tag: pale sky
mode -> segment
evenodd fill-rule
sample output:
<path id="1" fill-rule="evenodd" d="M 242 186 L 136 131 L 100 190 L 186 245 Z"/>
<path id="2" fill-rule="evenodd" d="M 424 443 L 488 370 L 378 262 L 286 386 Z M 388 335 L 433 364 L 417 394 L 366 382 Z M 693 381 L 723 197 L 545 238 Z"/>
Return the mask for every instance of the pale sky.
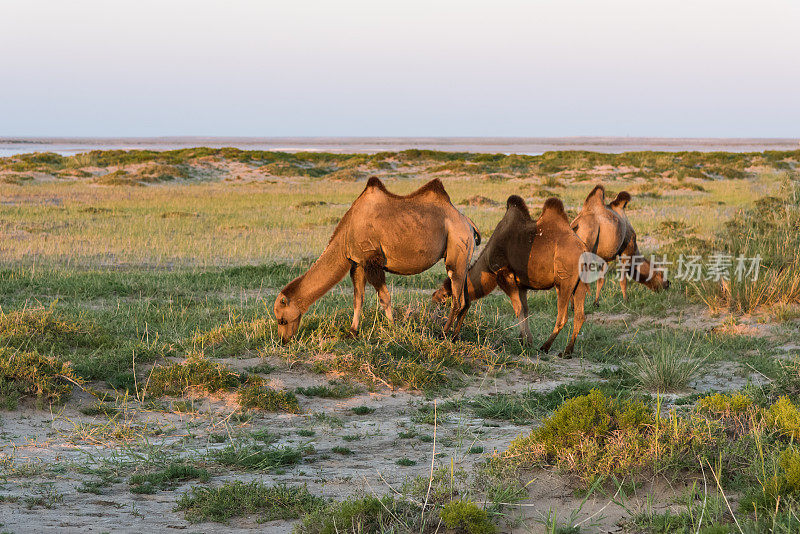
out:
<path id="1" fill-rule="evenodd" d="M 800 131 L 800 3 L 796 0 L 709 1 L 603 0 L 432 0 L 422 1 L 342 0 L 182 1 L 160 0 L 0 0 L 0 136 L 149 136 L 172 135 L 277 136 L 555 136 L 610 135 L 694 137 L 799 137 Z"/>

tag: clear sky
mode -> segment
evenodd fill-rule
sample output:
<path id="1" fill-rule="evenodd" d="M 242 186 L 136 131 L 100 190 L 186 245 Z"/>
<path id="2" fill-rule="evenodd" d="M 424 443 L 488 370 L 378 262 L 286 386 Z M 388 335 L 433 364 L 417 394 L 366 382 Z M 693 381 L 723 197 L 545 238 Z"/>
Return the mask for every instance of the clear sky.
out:
<path id="1" fill-rule="evenodd" d="M 702 137 L 799 137 L 800 129 L 800 3 L 796 0 L 525 0 L 401 0 L 266 0 L 256 1 L 0 0 L 0 136 L 143 136 L 178 135 L 277 136 L 563 136 L 596 135 Z"/>

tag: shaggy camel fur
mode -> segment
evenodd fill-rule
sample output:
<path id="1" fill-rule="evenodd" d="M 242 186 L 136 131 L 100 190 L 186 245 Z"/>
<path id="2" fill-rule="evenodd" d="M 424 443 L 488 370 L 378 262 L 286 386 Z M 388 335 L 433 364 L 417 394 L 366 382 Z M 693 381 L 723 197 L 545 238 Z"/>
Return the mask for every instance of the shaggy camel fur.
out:
<path id="1" fill-rule="evenodd" d="M 562 355 L 567 356 L 572 353 L 576 338 L 585 319 L 584 302 L 588 287 L 579 277 L 582 254 L 586 252 L 586 247 L 570 228 L 568 219 L 562 203 L 558 198 L 550 198 L 544 204 L 540 217 L 534 222 L 523 199 L 513 194 L 507 201 L 507 211 L 496 227 L 486 246 L 468 272 L 467 283 L 469 299 L 478 299 L 488 294 L 498 285 L 510 298 L 520 329 L 520 338 L 529 345 L 533 340 L 528 323 L 527 290 L 557 289 L 557 316 L 555 328 L 540 350 L 547 352 L 568 319 L 568 306 L 572 302 L 574 313 L 573 332 Z M 434 293 L 433 299 L 441 303 L 452 294 L 450 280 L 445 280 L 442 287 Z"/>
<path id="2" fill-rule="evenodd" d="M 619 258 L 624 274 L 619 281 L 624 299 L 627 300 L 627 278 L 630 277 L 657 292 L 670 286 L 661 270 L 651 268 L 650 262 L 643 257 L 638 249 L 637 236 L 624 210 L 632 196 L 623 190 L 611 203 L 605 204 L 605 188 L 601 185 L 597 185 L 586 198 L 582 210 L 571 224 L 572 228 L 592 252 L 609 262 Z M 600 293 L 606 279 L 602 277 L 597 280 L 596 294 L 594 304 L 598 305 Z"/>
<path id="3" fill-rule="evenodd" d="M 351 332 L 357 334 L 366 281 L 377 289 L 380 303 L 389 321 L 393 320 L 389 292 L 385 282 L 385 272 L 406 275 L 413 275 L 425 271 L 443 258 L 455 295 L 451 312 L 444 328 L 447 332 L 455 322 L 453 334 L 458 334 L 470 302 L 464 289 L 467 269 L 476 245 L 481 240 L 475 225 L 454 207 L 441 182 L 437 178 L 406 197 L 390 193 L 378 178 L 371 177 L 364 190 L 344 215 L 322 255 L 306 273 L 289 283 L 277 296 L 274 306 L 279 335 L 285 343 L 296 334 L 302 316 L 312 304 L 350 272 L 354 289 L 354 311 Z"/>

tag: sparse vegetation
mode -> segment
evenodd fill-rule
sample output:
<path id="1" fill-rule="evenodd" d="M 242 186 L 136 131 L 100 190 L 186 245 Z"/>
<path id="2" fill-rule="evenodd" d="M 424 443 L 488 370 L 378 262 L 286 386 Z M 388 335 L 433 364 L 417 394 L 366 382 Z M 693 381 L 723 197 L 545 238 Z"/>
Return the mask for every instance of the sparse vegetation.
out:
<path id="1" fill-rule="evenodd" d="M 206 483 L 210 477 L 209 472 L 205 469 L 181 462 L 173 462 L 165 468 L 157 471 L 146 473 L 136 474 L 130 477 L 129 482 L 131 492 L 141 494 L 152 494 L 159 490 L 172 489 L 179 483 L 195 479 Z"/>
<path id="2" fill-rule="evenodd" d="M 191 392 L 211 393 L 235 387 L 241 383 L 241 376 L 232 370 L 228 366 L 210 361 L 201 354 L 190 354 L 183 362 L 154 366 L 147 384 L 147 393 L 154 396 L 168 395 L 175 396 L 181 396 Z M 245 399 L 250 400 L 251 394 L 245 393 Z"/>
<path id="3" fill-rule="evenodd" d="M 184 512 L 186 519 L 191 522 L 209 521 L 226 522 L 233 517 L 251 515 L 255 515 L 263 522 L 279 519 L 295 519 L 323 506 L 326 500 L 313 495 L 304 487 L 292 486 L 281 484 L 269 487 L 260 482 L 255 481 L 248 484 L 238 481 L 227 483 L 217 488 L 195 487 L 178 500 L 177 509 Z"/>
<path id="4" fill-rule="evenodd" d="M 277 412 L 281 411 L 292 413 L 296 413 L 300 411 L 299 403 L 296 397 L 293 393 L 285 391 L 278 391 L 264 384 L 260 378 L 250 378 L 248 382 L 240 387 L 237 394 L 237 402 L 244 408 L 251 408 Z"/>
<path id="5" fill-rule="evenodd" d="M 522 527 L 512 506 L 542 488 L 553 471 L 565 479 L 568 510 L 540 510 L 542 527 L 554 532 L 592 531 L 581 501 L 596 492 L 615 497 L 603 514 L 614 515 L 632 494 L 646 504 L 623 528 L 645 532 L 740 532 L 797 532 L 799 511 L 800 367 L 797 363 L 797 186 L 800 152 L 735 154 L 553 152 L 537 156 L 444 153 L 416 150 L 371 155 L 279 153 L 202 148 L 178 151 L 99 151 L 73 156 L 42 154 L 0 159 L 0 179 L 10 192 L 0 205 L 3 256 L 0 265 L 0 402 L 7 441 L 1 502 L 17 515 L 44 507 L 72 509 L 96 495 L 179 490 L 178 507 L 189 521 L 300 519 L 297 532 L 490 532 Z M 280 344 L 271 310 L 276 291 L 305 270 L 325 246 L 337 221 L 372 173 L 403 194 L 421 185 L 433 172 L 443 180 L 453 199 L 488 239 L 509 194 L 522 194 L 535 212 L 545 197 L 559 195 L 572 216 L 594 182 L 635 194 L 627 210 L 643 248 L 675 261 L 679 253 L 762 255 L 762 274 L 756 282 L 676 281 L 667 293 L 655 294 L 631 283 L 627 304 L 611 280 L 583 330 L 576 359 L 569 363 L 518 344 L 512 307 L 500 291 L 471 305 L 460 340 L 451 341 L 440 334 L 446 311 L 430 304 L 430 294 L 446 276 L 441 264 L 413 278 L 387 274 L 396 321 L 388 325 L 368 291 L 358 338 L 349 337 L 353 297 L 348 279 L 309 310 L 295 342 Z M 340 482 L 368 480 L 372 489 L 384 487 L 373 471 L 398 473 L 409 481 L 390 496 L 356 494 L 335 504 L 316 496 L 326 493 L 314 472 L 346 464 Z M 552 328 L 553 292 L 530 291 L 528 297 L 533 338 L 544 341 Z M 31 459 L 19 452 L 35 443 L 43 452 L 56 442 L 66 444 L 52 463 Z M 241 481 L 281 474 L 282 479 L 308 481 L 308 488 Z M 153 511 L 137 502 L 116 514 L 137 522 Z M 670 488 L 690 488 L 676 497 L 659 494 L 663 479 Z M 376 454 L 375 443 L 391 443 L 391 453 Z M 32 403 L 51 412 L 30 413 Z M 227 481 L 207 485 L 212 474 Z"/>

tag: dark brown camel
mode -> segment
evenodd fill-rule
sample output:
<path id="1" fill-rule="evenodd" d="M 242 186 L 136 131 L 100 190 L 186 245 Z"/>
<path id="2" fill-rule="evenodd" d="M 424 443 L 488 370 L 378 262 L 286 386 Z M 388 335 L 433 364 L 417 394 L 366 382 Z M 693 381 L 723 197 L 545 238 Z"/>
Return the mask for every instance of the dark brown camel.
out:
<path id="1" fill-rule="evenodd" d="M 624 299 L 627 300 L 627 278 L 630 277 L 656 292 L 669 287 L 669 281 L 665 279 L 664 274 L 661 270 L 653 269 L 649 261 L 642 256 L 638 248 L 636 234 L 624 210 L 632 196 L 624 191 L 619 193 L 613 201 L 608 204 L 605 203 L 605 188 L 601 185 L 597 185 L 586 198 L 582 210 L 571 224 L 572 228 L 592 252 L 609 262 L 619 259 L 624 273 L 620 280 L 620 284 Z M 600 293 L 605 281 L 605 276 L 597 280 L 596 294 L 594 304 L 598 305 Z"/>
<path id="2" fill-rule="evenodd" d="M 528 324 L 527 290 L 557 289 L 557 316 L 555 328 L 540 350 L 547 352 L 568 319 L 568 306 L 572 301 L 574 313 L 573 332 L 562 355 L 567 356 L 572 353 L 576 338 L 585 319 L 584 302 L 588 287 L 579 277 L 582 254 L 587 251 L 585 245 L 570 228 L 568 219 L 562 203 L 558 198 L 550 198 L 544 204 L 539 220 L 533 220 L 523 199 L 513 194 L 507 201 L 507 212 L 496 227 L 486 246 L 468 272 L 467 283 L 469 300 L 478 299 L 488 294 L 498 285 L 509 297 L 519 322 L 520 336 L 523 342 L 530 344 L 533 340 Z M 434 293 L 433 299 L 441 303 L 452 294 L 450 280 L 445 280 L 442 287 Z"/>
<path id="3" fill-rule="evenodd" d="M 480 237 L 473 223 L 454 207 L 441 182 L 437 178 L 407 196 L 391 194 L 378 178 L 371 177 L 364 190 L 341 219 L 321 256 L 307 272 L 290 283 L 279 293 L 274 304 L 279 334 L 285 343 L 297 333 L 301 317 L 311 305 L 350 272 L 354 289 L 354 312 L 351 331 L 357 335 L 366 281 L 375 287 L 388 320 L 393 321 L 388 288 L 385 283 L 385 272 L 406 275 L 422 273 L 444 257 L 448 276 L 456 289 L 452 309 L 444 328 L 447 332 L 455 322 L 453 334 L 458 334 L 470 302 L 464 289 L 466 274 L 476 243 L 480 243 Z"/>

